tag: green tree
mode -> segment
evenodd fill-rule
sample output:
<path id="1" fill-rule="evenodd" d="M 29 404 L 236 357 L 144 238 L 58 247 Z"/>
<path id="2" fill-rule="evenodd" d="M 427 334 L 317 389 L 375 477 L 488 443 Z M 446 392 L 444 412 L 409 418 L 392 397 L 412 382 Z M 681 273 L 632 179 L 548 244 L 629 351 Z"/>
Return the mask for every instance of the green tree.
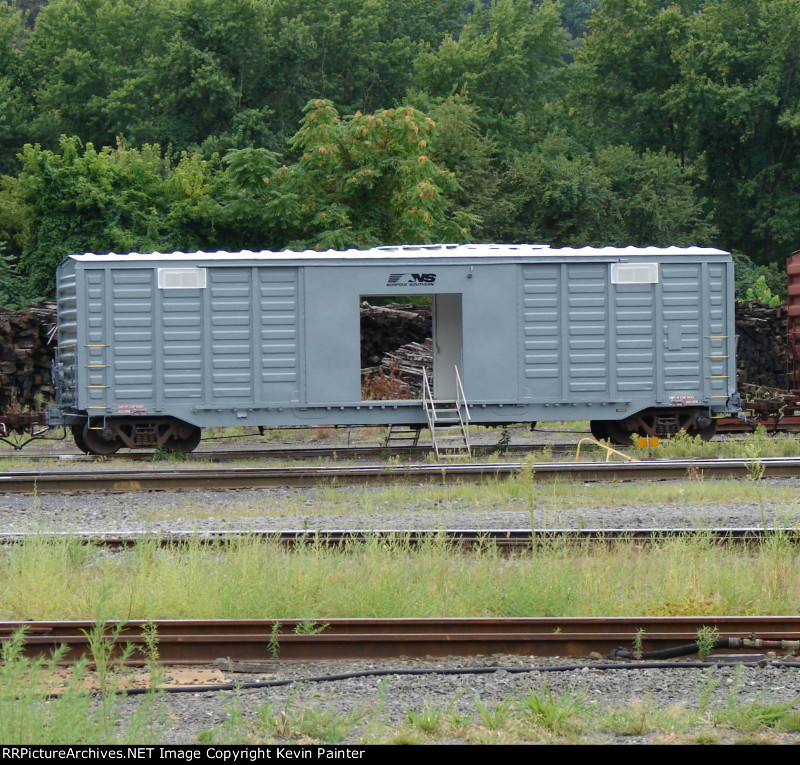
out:
<path id="1" fill-rule="evenodd" d="M 493 0 L 487 8 L 478 5 L 468 18 L 458 37 L 447 36 L 439 46 L 427 46 L 414 63 L 413 89 L 443 99 L 454 93 L 466 95 L 480 109 L 480 117 L 485 128 L 505 131 L 509 120 L 521 115 L 534 118 L 545 97 L 552 93 L 555 74 L 563 67 L 568 35 L 561 25 L 558 6 L 549 0 L 536 4 L 529 0 Z"/>
<path id="2" fill-rule="evenodd" d="M 278 167 L 270 154 L 253 150 L 233 152 L 226 158 L 235 201 L 227 210 L 234 218 L 227 220 L 229 226 L 252 225 L 252 239 L 260 246 L 297 249 L 340 249 L 392 243 L 410 243 L 468 239 L 471 220 L 466 214 L 449 210 L 448 198 L 459 189 L 453 175 L 433 162 L 430 156 L 430 143 L 435 134 L 433 121 L 410 107 L 383 110 L 367 115 L 359 113 L 343 120 L 330 102 L 322 99 L 308 103 L 300 128 L 291 141 L 292 148 L 302 154 L 295 164 Z"/>
<path id="3" fill-rule="evenodd" d="M 313 4 L 301 0 L 273 0 L 267 4 L 267 29 L 264 36 L 265 62 L 263 73 L 265 105 L 273 111 L 275 132 L 288 138 L 293 134 L 298 114 L 309 100 L 322 97 L 340 105 L 345 113 L 373 111 L 381 107 L 391 107 L 402 101 L 408 83 L 413 61 L 424 45 L 437 45 L 446 32 L 454 33 L 460 26 L 460 17 L 467 0 L 443 0 L 433 3 L 428 0 L 316 0 Z"/>
<path id="4" fill-rule="evenodd" d="M 20 68 L 20 46 L 25 37 L 24 16 L 9 5 L 0 5 L 0 172 L 11 169 L 13 158 L 13 149 L 18 143 L 25 119 L 25 105 L 22 91 L 19 84 Z"/>
<path id="5" fill-rule="evenodd" d="M 227 0 L 54 0 L 43 9 L 22 51 L 21 84 L 30 112 L 25 137 L 53 150 L 64 133 L 98 145 L 112 145 L 121 136 L 131 145 L 158 143 L 177 152 L 203 144 L 207 155 L 223 149 L 265 146 L 279 151 L 294 132 L 297 116 L 311 97 L 331 98 L 349 112 L 393 106 L 405 92 L 413 61 L 424 43 L 437 44 L 445 33 L 456 31 L 465 0 L 314 0 Z"/>
<path id="6" fill-rule="evenodd" d="M 0 307 L 15 310 L 28 306 L 35 298 L 30 291 L 27 283 L 20 273 L 18 261 L 6 252 L 6 243 L 0 243 Z"/>
<path id="7" fill-rule="evenodd" d="M 791 252 L 800 240 L 800 225 L 797 212 L 800 207 L 800 71 L 800 3 L 795 0 L 725 0 L 704 5 L 702 12 L 693 17 L 689 38 L 676 54 L 681 76 L 669 93 L 669 105 L 674 115 L 684 115 L 691 149 L 705 166 L 704 192 L 714 200 L 717 221 L 726 245 L 751 254 L 758 261 L 767 262 Z"/>
<path id="8" fill-rule="evenodd" d="M 454 174 L 458 181 L 459 187 L 449 199 L 449 210 L 464 212 L 474 219 L 473 234 L 479 241 L 493 240 L 497 223 L 508 213 L 506 201 L 500 196 L 502 171 L 495 144 L 481 129 L 478 108 L 465 97 L 455 94 L 435 105 L 431 104 L 427 99 L 419 98 L 418 103 L 425 101 L 428 105 L 423 109 L 435 123 L 436 128 L 431 141 L 431 156 L 434 161 Z"/>
<path id="9" fill-rule="evenodd" d="M 573 37 L 580 37 L 586 32 L 588 23 L 592 13 L 600 5 L 600 0 L 560 0 L 562 21 L 565 27 Z"/>
<path id="10" fill-rule="evenodd" d="M 213 165 L 196 156 L 184 155 L 175 167 L 163 158 L 159 147 L 147 145 L 138 150 L 121 145 L 96 150 L 91 143 L 82 148 L 79 139 L 62 137 L 58 151 L 45 150 L 38 146 L 26 145 L 21 156 L 22 170 L 16 177 L 4 176 L 0 193 L 0 227 L 13 237 L 20 256 L 20 267 L 34 295 L 52 295 L 54 269 L 65 255 L 78 252 L 122 252 L 184 249 L 191 250 L 209 246 L 214 240 L 213 224 L 220 207 L 214 202 L 216 177 Z"/>
<path id="11" fill-rule="evenodd" d="M 567 100 L 577 135 L 587 144 L 626 143 L 639 151 L 666 149 L 683 158 L 686 150 L 686 130 L 691 120 L 671 109 L 666 99 L 668 91 L 681 79 L 680 66 L 675 60 L 676 52 L 688 39 L 691 21 L 699 4 L 696 0 L 603 0 L 589 21 L 589 34 L 576 54 L 575 66 L 570 71 L 570 88 Z"/>
<path id="12" fill-rule="evenodd" d="M 98 145 L 114 143 L 122 125 L 127 126 L 137 113 L 138 101 L 131 101 L 125 82 L 136 81 L 149 56 L 163 54 L 167 32 L 164 16 L 168 0 L 143 0 L 135 5 L 124 0 L 55 0 L 42 9 L 22 51 L 21 80 L 31 111 L 28 139 L 42 142 L 49 148 L 56 148 L 60 134 L 71 134 Z"/>
<path id="13" fill-rule="evenodd" d="M 507 222 L 503 238 L 515 241 L 540 241 L 558 245 L 585 246 L 624 245 L 655 246 L 706 244 L 713 242 L 716 232 L 691 182 L 675 157 L 663 151 L 639 154 L 629 146 L 608 146 L 592 154 L 566 135 L 554 133 L 541 142 L 533 151 L 520 155 L 512 165 L 506 181 L 506 193 L 513 204 L 514 216 Z"/>

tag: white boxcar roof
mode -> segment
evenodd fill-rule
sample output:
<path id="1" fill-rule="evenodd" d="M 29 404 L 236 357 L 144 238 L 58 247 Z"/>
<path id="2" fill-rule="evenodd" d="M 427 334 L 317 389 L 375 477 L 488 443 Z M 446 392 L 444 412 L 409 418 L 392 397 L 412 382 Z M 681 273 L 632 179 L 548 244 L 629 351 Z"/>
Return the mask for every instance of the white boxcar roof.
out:
<path id="1" fill-rule="evenodd" d="M 433 259 L 481 259 L 526 260 L 534 258 L 609 258 L 675 256 L 702 256 L 729 255 L 727 251 L 711 248 L 691 247 L 610 247 L 556 248 L 541 244 L 422 244 L 411 245 L 383 246 L 365 250 L 283 251 L 196 252 L 101 254 L 88 253 L 70 255 L 70 259 L 82 262 L 169 261 L 234 261 L 248 260 L 271 261 L 300 261 L 330 264 L 337 262 L 346 263 L 353 261 L 372 262 L 386 260 Z"/>

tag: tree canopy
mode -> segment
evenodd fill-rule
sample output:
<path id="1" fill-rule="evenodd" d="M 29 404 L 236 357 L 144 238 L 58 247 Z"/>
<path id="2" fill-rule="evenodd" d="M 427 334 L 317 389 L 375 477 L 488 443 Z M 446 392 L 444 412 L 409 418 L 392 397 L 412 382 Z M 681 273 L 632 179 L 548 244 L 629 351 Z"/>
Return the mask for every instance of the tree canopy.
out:
<path id="1" fill-rule="evenodd" d="M 54 266 L 67 252 L 140 249 L 362 247 L 385 243 L 444 240 L 541 241 L 556 244 L 701 244 L 731 249 L 771 279 L 773 265 L 800 244 L 800 83 L 798 79 L 800 0 L 263 0 L 5 0 L 0 3 L 0 248 L 0 278 L 38 297 L 50 294 Z"/>

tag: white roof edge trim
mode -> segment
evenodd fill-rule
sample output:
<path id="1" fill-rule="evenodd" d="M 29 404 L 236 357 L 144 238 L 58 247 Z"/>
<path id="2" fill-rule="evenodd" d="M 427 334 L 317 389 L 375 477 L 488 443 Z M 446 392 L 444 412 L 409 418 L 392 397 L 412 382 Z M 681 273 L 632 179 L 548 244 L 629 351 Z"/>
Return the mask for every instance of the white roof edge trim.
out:
<path id="1" fill-rule="evenodd" d="M 604 257 L 690 255 L 730 255 L 728 251 L 712 248 L 692 247 L 610 247 L 556 248 L 539 244 L 470 244 L 466 245 L 409 245 L 383 246 L 365 250 L 289 251 L 276 252 L 270 251 L 209 252 L 135 253 L 120 254 L 116 253 L 98 254 L 92 253 L 74 254 L 66 257 L 73 260 L 98 262 L 153 261 L 246 260 L 324 260 L 339 261 L 373 259 L 377 260 L 422 258 L 475 257 L 505 258 L 561 256 Z"/>

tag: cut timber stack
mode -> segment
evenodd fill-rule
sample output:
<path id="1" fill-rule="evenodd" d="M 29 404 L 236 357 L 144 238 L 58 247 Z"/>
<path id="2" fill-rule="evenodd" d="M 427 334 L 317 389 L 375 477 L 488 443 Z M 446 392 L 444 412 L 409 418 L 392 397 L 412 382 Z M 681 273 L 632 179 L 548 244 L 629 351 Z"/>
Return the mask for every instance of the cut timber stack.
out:
<path id="1" fill-rule="evenodd" d="M 54 392 L 51 374 L 51 363 L 54 353 L 56 317 L 54 304 L 45 304 L 24 310 L 14 311 L 0 308 L 0 411 L 40 410 L 43 404 L 51 400 Z"/>
<path id="2" fill-rule="evenodd" d="M 366 368 L 380 365 L 385 354 L 409 343 L 415 342 L 420 343 L 432 336 L 432 318 L 430 309 L 411 306 L 373 306 L 365 302 L 361 308 L 361 367 Z"/>
<path id="3" fill-rule="evenodd" d="M 366 393 L 372 393 L 371 398 L 387 398 L 412 399 L 421 398 L 423 374 L 423 367 L 427 370 L 429 381 L 433 382 L 432 338 L 426 338 L 423 343 L 411 342 L 383 355 L 380 365 L 362 369 L 362 384 Z"/>
<path id="4" fill-rule="evenodd" d="M 740 386 L 745 383 L 784 390 L 788 388 L 787 367 L 787 307 L 783 305 L 771 308 L 754 301 L 736 303 L 736 332 L 738 337 L 737 358 L 737 381 Z"/>
<path id="5" fill-rule="evenodd" d="M 432 382 L 433 368 L 433 346 L 431 338 L 427 338 L 421 343 L 414 342 L 406 344 L 384 355 L 380 366 L 385 369 L 391 368 L 415 390 L 419 391 L 422 387 L 423 368 L 427 370 L 428 377 Z"/>

